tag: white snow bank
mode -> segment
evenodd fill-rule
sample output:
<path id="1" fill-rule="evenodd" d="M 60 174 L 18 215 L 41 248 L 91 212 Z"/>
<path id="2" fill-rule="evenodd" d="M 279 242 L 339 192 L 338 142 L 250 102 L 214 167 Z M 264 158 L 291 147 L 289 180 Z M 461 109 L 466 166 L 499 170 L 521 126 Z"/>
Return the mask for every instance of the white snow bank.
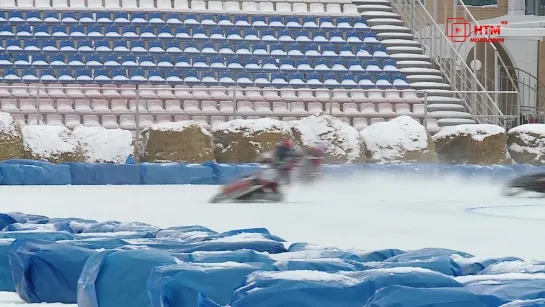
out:
<path id="1" fill-rule="evenodd" d="M 539 306 L 544 306 L 545 304 L 545 299 L 541 298 L 540 299 L 528 300 L 518 300 L 510 302 L 500 306 L 501 307 L 522 307 L 526 306 L 527 307 L 534 306 L 532 307 Z"/>
<path id="2" fill-rule="evenodd" d="M 229 268 L 250 268 L 251 266 L 250 264 L 230 261 L 226 261 L 228 262 L 210 263 L 199 263 L 195 262 L 187 263 L 189 262 L 184 262 L 179 266 L 183 266 L 188 267 L 195 270 L 199 270 L 203 271 L 214 270 Z"/>
<path id="3" fill-rule="evenodd" d="M 256 279 L 267 279 L 304 281 L 325 282 L 340 283 L 349 286 L 354 285 L 359 283 L 361 281 L 359 279 L 341 275 L 339 274 L 328 273 L 319 271 L 303 270 L 296 270 L 294 271 L 282 271 L 278 272 L 258 271 L 251 274 L 247 277 L 247 283 L 255 282 Z"/>
<path id="4" fill-rule="evenodd" d="M 196 126 L 200 127 L 202 132 L 207 136 L 211 136 L 211 133 L 207 130 L 205 126 L 198 122 L 190 120 L 185 121 L 171 122 L 160 123 L 154 124 L 144 129 L 143 133 L 150 130 L 156 131 L 160 131 L 164 132 L 168 131 L 181 132 L 190 127 Z"/>
<path id="5" fill-rule="evenodd" d="M 270 118 L 262 118 L 258 119 L 254 119 L 250 120 L 240 119 L 233 120 L 221 123 L 215 126 L 213 130 L 216 131 L 223 131 L 226 133 L 242 133 L 244 137 L 251 137 L 257 134 L 267 132 L 281 132 L 291 134 L 290 128 L 287 123 L 282 121 Z"/>
<path id="6" fill-rule="evenodd" d="M 392 268 L 384 268 L 370 269 L 363 272 L 365 272 L 369 273 L 374 272 L 380 273 L 399 274 L 422 273 L 441 274 L 439 273 L 428 269 L 417 267 L 396 267 Z M 360 272 L 343 272 L 343 274 L 357 274 Z"/>
<path id="7" fill-rule="evenodd" d="M 231 242 L 261 242 L 265 241 L 269 242 L 274 241 L 265 237 L 261 234 L 255 233 L 242 233 L 240 234 L 234 235 L 221 238 L 219 238 L 211 240 L 211 241 L 218 242 L 226 242 L 224 243 Z"/>
<path id="8" fill-rule="evenodd" d="M 540 263 L 521 261 L 507 261 L 493 264 L 487 267 L 486 272 L 491 275 L 497 274 L 520 273 L 536 273 L 545 271 L 545 263 Z"/>
<path id="9" fill-rule="evenodd" d="M 46 304 L 38 303 L 32 304 L 26 303 L 20 298 L 16 292 L 0 292 L 0 307 L 57 307 L 77 307 L 77 304 L 48 303 Z"/>
<path id="10" fill-rule="evenodd" d="M 36 224 L 18 223 L 14 223 L 16 224 L 11 224 L 18 227 L 19 231 L 35 230 L 36 231 L 56 231 L 55 225 L 53 224 Z"/>
<path id="11" fill-rule="evenodd" d="M 19 136 L 19 133 L 16 128 L 16 123 L 13 118 L 9 113 L 1 112 L 0 113 L 0 133 L 9 135 L 14 136 Z"/>
<path id="12" fill-rule="evenodd" d="M 498 282 L 512 280 L 530 280 L 545 279 L 545 274 L 540 274 L 542 273 L 537 274 L 517 273 L 504 273 L 506 274 L 490 275 L 479 275 L 461 276 L 453 278 L 457 281 L 461 283 L 489 282 Z"/>
<path id="13" fill-rule="evenodd" d="M 348 162 L 354 162 L 361 158 L 364 154 L 361 150 L 361 140 L 357 130 L 350 125 L 333 116 L 317 113 L 311 116 L 302 118 L 301 120 L 289 122 L 288 124 L 295 129 L 294 134 L 299 134 L 300 140 L 303 146 L 307 146 L 319 143 L 324 143 L 328 145 L 327 154 L 335 158 L 343 157 Z"/>
<path id="14" fill-rule="evenodd" d="M 22 129 L 25 151 L 31 152 L 35 156 L 45 159 L 64 154 L 68 154 L 79 153 L 79 144 L 77 140 L 69 129 L 63 126 L 51 125 L 24 125 Z"/>
<path id="15" fill-rule="evenodd" d="M 98 233 L 100 232 L 86 233 L 81 233 L 77 234 L 78 237 L 83 239 L 86 237 L 92 238 L 97 237 L 111 238 L 112 237 L 128 237 L 139 234 L 138 232 L 130 231 L 121 231 L 117 232 L 104 232 Z"/>
<path id="16" fill-rule="evenodd" d="M 448 126 L 444 127 L 437 133 L 433 136 L 434 140 L 440 140 L 451 137 L 457 135 L 466 135 L 471 136 L 473 140 L 478 141 L 482 141 L 486 138 L 492 136 L 506 133 L 505 129 L 501 127 L 496 125 L 486 124 L 462 124 L 464 125 Z"/>
<path id="17" fill-rule="evenodd" d="M 74 129 L 73 133 L 81 146 L 85 162 L 94 163 L 124 163 L 129 155 L 134 153 L 133 137 L 130 131 L 121 129 L 107 129 L 103 127 L 88 127 L 81 125 Z"/>
<path id="18" fill-rule="evenodd" d="M 508 131 L 509 134 L 514 133 L 529 133 L 544 136 L 545 138 L 545 124 L 539 124 L 535 123 L 537 124 L 526 124 L 518 126 L 513 128 Z"/>
<path id="19" fill-rule="evenodd" d="M 401 116 L 386 122 L 381 122 L 370 125 L 360 132 L 365 143 L 366 149 L 372 153 L 372 158 L 379 161 L 389 161 L 402 157 L 405 152 L 410 151 L 423 151 L 427 150 L 429 145 L 427 132 L 424 126 L 409 116 Z"/>
<path id="20" fill-rule="evenodd" d="M 545 124 L 526 124 L 512 128 L 508 132 L 508 149 L 511 155 L 517 163 L 522 163 L 539 162 L 541 165 L 545 159 Z"/>

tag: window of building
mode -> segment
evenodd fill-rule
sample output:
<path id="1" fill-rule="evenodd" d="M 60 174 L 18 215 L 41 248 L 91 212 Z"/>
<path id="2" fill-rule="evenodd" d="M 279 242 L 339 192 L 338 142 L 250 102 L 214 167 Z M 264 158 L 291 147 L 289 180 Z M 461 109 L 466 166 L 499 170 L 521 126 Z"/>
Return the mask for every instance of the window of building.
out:
<path id="1" fill-rule="evenodd" d="M 526 8 L 526 15 L 530 15 L 545 16 L 545 0 L 525 0 Z"/>
<path id="2" fill-rule="evenodd" d="M 476 6 L 495 5 L 499 4 L 498 3 L 498 0 L 461 0 L 467 5 Z"/>

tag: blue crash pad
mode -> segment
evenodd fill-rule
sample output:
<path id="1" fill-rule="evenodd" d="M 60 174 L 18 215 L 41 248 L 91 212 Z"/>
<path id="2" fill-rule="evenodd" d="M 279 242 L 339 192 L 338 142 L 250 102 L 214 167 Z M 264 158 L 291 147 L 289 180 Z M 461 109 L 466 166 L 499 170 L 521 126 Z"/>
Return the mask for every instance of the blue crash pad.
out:
<path id="1" fill-rule="evenodd" d="M 55 232 L 56 231 L 46 232 L 35 232 L 31 231 L 20 231 L 4 232 L 0 232 L 0 238 L 24 239 L 36 239 L 52 241 L 67 240 L 73 240 L 74 238 L 70 233 L 61 231 Z"/>
<path id="2" fill-rule="evenodd" d="M 15 287 L 13 282 L 12 271 L 11 266 L 9 260 L 9 250 L 11 245 L 14 240 L 12 239 L 0 239 L 0 291 L 4 291 L 15 292 Z"/>
<path id="3" fill-rule="evenodd" d="M 463 287 L 460 283 L 447 276 L 427 270 L 404 268 L 402 269 L 372 270 L 357 272 L 344 272 L 335 274 L 331 273 L 311 271 L 256 272 L 248 275 L 243 284 L 235 291 L 229 304 L 230 307 L 276 307 L 295 306 L 318 307 L 328 306 L 361 307 L 373 296 L 376 290 L 393 285 L 403 285 L 413 287 L 435 288 L 440 287 Z M 200 299 L 200 307 L 219 306 L 204 294 Z"/>
<path id="4" fill-rule="evenodd" d="M 292 259 L 283 261 L 279 261 L 274 264 L 279 270 L 284 271 L 307 270 L 326 272 L 351 271 L 361 271 L 373 268 L 363 263 L 351 260 L 346 260 L 335 258 L 323 258 L 319 259 Z"/>
<path id="5" fill-rule="evenodd" d="M 24 239 L 13 242 L 9 251 L 9 261 L 11 265 L 15 288 L 20 297 L 27 303 L 56 303 L 75 304 L 77 301 L 77 282 L 86 259 L 97 252 L 89 249 L 49 241 Z"/>
<path id="6" fill-rule="evenodd" d="M 277 269 L 272 265 L 261 263 L 244 263 L 225 262 L 221 263 L 185 263 L 176 265 L 157 267 L 153 270 L 148 281 L 148 291 L 153 307 L 198 307 L 197 300 L 199 292 L 204 293 L 213 300 L 221 304 L 227 304 L 236 288 L 245 278 L 249 274 L 255 271 L 273 271 Z"/>
<path id="7" fill-rule="evenodd" d="M 78 307 L 117 307 L 121 306 L 142 307 L 150 307 L 150 301 L 146 289 L 146 283 L 152 269 L 158 266 L 175 264 L 177 259 L 165 252 L 157 250 L 128 250 L 126 251 L 107 251 L 96 254 L 88 259 L 82 271 L 78 284 L 78 297 L 77 301 Z"/>
<path id="8" fill-rule="evenodd" d="M 473 281 L 463 282 L 466 289 L 476 294 L 483 295 L 489 295 L 494 296 L 504 301 L 522 300 L 545 299 L 545 279 L 537 279 L 528 274 L 529 275 L 527 279 L 505 279 L 499 277 L 502 275 L 475 276 L 480 278 Z"/>
<path id="9" fill-rule="evenodd" d="M 492 296 L 479 295 L 472 293 L 463 288 L 415 288 L 395 285 L 383 288 L 377 291 L 368 301 L 363 307 L 389 307 L 393 306 L 400 307 L 419 307 L 423 306 L 446 307 L 496 307 L 506 302 Z"/>
<path id="10" fill-rule="evenodd" d="M 447 275 L 456 277 L 462 275 L 462 271 L 459 265 L 453 260 L 448 256 L 440 256 L 421 260 L 414 260 L 406 262 L 385 262 L 380 265 L 381 268 L 409 267 L 416 267 L 428 269 L 437 272 Z"/>
<path id="11" fill-rule="evenodd" d="M 174 256 L 182 261 L 186 262 L 209 263 L 234 262 L 245 263 L 261 263 L 272 264 L 276 262 L 265 253 L 260 253 L 253 250 L 247 249 L 238 249 L 240 250 L 228 251 L 217 251 L 207 252 L 199 251 L 191 253 L 173 253 Z"/>

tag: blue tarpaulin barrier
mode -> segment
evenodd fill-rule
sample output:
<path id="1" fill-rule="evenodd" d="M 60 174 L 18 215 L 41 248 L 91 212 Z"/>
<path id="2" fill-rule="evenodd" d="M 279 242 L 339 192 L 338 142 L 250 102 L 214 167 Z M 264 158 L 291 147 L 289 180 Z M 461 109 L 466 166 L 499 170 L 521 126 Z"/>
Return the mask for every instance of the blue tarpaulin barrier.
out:
<path id="1" fill-rule="evenodd" d="M 261 227 L 229 230 L 221 233 L 200 225 L 175 226 L 160 230 L 156 226 L 138 222 L 122 223 L 115 221 L 100 222 L 76 218 L 54 218 L 17 212 L 0 214 L 5 227 L 0 232 L 0 291 L 17 291 L 21 298 L 30 303 L 78 303 L 82 307 L 108 307 L 121 306 L 154 307 L 194 306 L 205 307 L 266 307 L 317 306 L 378 307 L 385 306 L 415 307 L 424 305 L 445 306 L 521 306 L 542 306 L 545 299 L 545 262 L 523 260 L 516 257 L 479 257 L 460 251 L 442 248 L 427 248 L 416 250 L 385 249 L 368 251 L 320 246 L 302 242 L 291 244 L 287 250 L 282 239 Z"/>
<path id="2" fill-rule="evenodd" d="M 198 294 L 203 293 L 208 297 L 220 304 L 228 304 L 232 294 L 248 274 L 257 271 L 275 271 L 276 269 L 273 265 L 261 263 L 234 263 L 187 263 L 168 266 L 156 267 L 152 272 L 148 280 L 147 287 L 150 299 L 153 307 L 198 307 Z"/>
<path id="3" fill-rule="evenodd" d="M 66 185 L 71 184 L 72 180 L 71 179 L 70 167 L 62 164 L 58 165 L 43 161 L 27 160 L 8 160 L 0 162 L 0 184 L 5 185 Z"/>
<path id="4" fill-rule="evenodd" d="M 31 160 L 7 160 L 0 163 L 0 184 L 7 185 L 131 185 L 139 184 L 152 185 L 177 184 L 224 184 L 259 171 L 262 166 L 256 163 L 236 164 L 227 164 L 211 162 L 200 164 L 174 163 L 111 164 L 67 163 L 56 165 L 48 162 Z M 339 165 L 324 165 L 324 174 L 328 176 L 369 175 L 378 172 L 382 173 L 433 176 L 458 176 L 466 178 L 476 178 L 502 181 L 520 175 L 541 172 L 545 172 L 545 167 L 540 167 L 516 164 L 512 165 L 457 165 L 435 164 L 341 164 Z"/>
<path id="5" fill-rule="evenodd" d="M 80 247 L 48 241 L 47 240 L 17 240 L 13 242 L 9 251 L 9 261 L 11 265 L 15 288 L 20 297 L 26 302 L 31 303 L 58 303 L 75 304 L 77 301 L 77 282 L 83 267 L 88 257 L 96 253 L 96 251 Z"/>
<path id="6" fill-rule="evenodd" d="M 447 275 L 452 276 L 462 276 L 462 270 L 458 264 L 448 256 L 438 256 L 432 258 L 417 260 L 413 260 L 406 262 L 388 262 L 386 261 L 379 267 L 384 268 L 409 267 L 416 267 L 428 269 L 437 272 Z"/>
<path id="7" fill-rule="evenodd" d="M 68 240 L 72 240 L 74 239 L 73 235 L 67 232 L 61 231 L 39 232 L 29 230 L 27 231 L 18 231 L 0 232 L 0 239 L 36 239 L 52 241 Z"/>
<path id="8" fill-rule="evenodd" d="M 423 306 L 446 307 L 470 307 L 474 306 L 483 307 L 496 307 L 501 305 L 506 302 L 494 296 L 475 294 L 463 288 L 415 288 L 395 285 L 383 288 L 377 291 L 368 301 L 363 307 L 389 307 L 393 306 L 400 307 L 419 307 Z"/>
<path id="9" fill-rule="evenodd" d="M 199 251 L 191 253 L 179 253 L 173 254 L 175 257 L 185 262 L 208 263 L 235 262 L 242 263 L 262 263 L 273 264 L 275 261 L 268 254 L 264 253 L 257 252 L 253 250 L 247 249 L 240 249 L 232 251 L 225 251 L 205 252 Z"/>
<path id="10" fill-rule="evenodd" d="M 140 164 L 141 168 L 141 180 L 142 184 L 156 185 L 161 184 L 214 184 L 214 170 L 206 165 L 174 163 L 158 164 L 151 163 Z"/>
<path id="11" fill-rule="evenodd" d="M 445 275 L 429 271 L 405 270 L 394 271 L 390 270 L 368 270 L 370 271 L 333 273 L 309 271 L 257 272 L 248 275 L 243 284 L 235 291 L 229 304 L 230 307 L 276 307 L 295 306 L 318 307 L 328 306 L 361 307 L 372 297 L 377 290 L 388 286 L 401 285 L 412 287 L 432 288 L 445 287 L 463 287 L 460 283 Z M 221 305 L 209 297 L 203 293 L 199 307 L 208 307 Z"/>
<path id="12" fill-rule="evenodd" d="M 165 252 L 157 250 L 128 250 L 126 251 L 105 251 L 94 255 L 89 258 L 85 264 L 78 282 L 78 294 L 77 301 L 78 307 L 117 307 L 121 306 L 142 307 L 149 307 L 151 303 L 147 291 L 147 281 L 152 269 L 158 266 L 176 264 L 176 259 L 171 255 Z"/>
<path id="13" fill-rule="evenodd" d="M 0 242 L 0 291 L 4 291 L 15 292 L 15 287 L 13 281 L 12 273 L 12 269 L 10 264 L 8 254 L 9 256 L 9 250 L 11 245 L 14 240 L 12 239 L 1 239 Z"/>
<path id="14" fill-rule="evenodd" d="M 67 163 L 63 164 L 70 166 L 71 180 L 72 185 L 136 185 L 141 184 L 141 172 L 139 164 L 100 164 L 78 163 Z"/>

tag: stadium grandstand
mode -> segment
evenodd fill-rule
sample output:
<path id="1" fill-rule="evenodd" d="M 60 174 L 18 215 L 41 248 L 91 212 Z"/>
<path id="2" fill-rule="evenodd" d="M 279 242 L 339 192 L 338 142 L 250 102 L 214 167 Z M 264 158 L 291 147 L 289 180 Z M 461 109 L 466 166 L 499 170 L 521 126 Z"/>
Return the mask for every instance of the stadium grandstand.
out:
<path id="1" fill-rule="evenodd" d="M 484 4 L 507 12 L 508 7 L 486 1 L 402 0 L 273 0 L 266 1 L 140 0 L 0 0 L 0 94 L 1 110 L 12 114 L 19 121 L 28 124 L 64 125 L 70 129 L 80 125 L 137 130 L 156 123 L 193 119 L 211 126 L 235 118 L 273 117 L 288 121 L 321 111 L 335 115 L 360 130 L 371 124 L 403 115 L 409 115 L 422 122 L 433 132 L 444 126 L 469 123 L 498 123 L 505 126 L 519 124 L 519 82 L 502 49 L 495 43 L 466 44 L 462 49 L 449 37 L 444 25 L 448 16 L 460 16 L 475 25 L 474 9 Z M 486 59 L 477 64 L 476 57 L 482 54 Z"/>

